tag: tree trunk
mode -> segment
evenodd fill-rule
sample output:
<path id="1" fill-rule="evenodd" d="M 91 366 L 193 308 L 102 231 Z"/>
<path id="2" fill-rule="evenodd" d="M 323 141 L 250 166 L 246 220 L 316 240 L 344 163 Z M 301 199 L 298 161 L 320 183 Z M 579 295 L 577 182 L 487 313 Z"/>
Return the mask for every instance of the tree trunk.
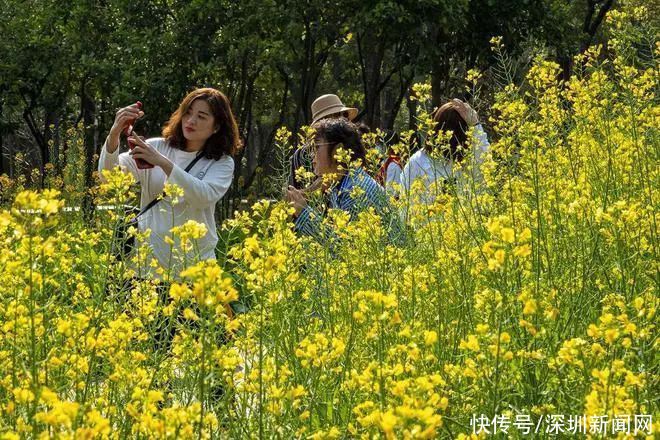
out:
<path id="1" fill-rule="evenodd" d="M 304 55 L 300 69 L 300 89 L 292 91 L 296 100 L 297 107 L 294 119 L 293 132 L 297 133 L 301 126 L 307 123 L 311 120 L 311 110 L 307 107 L 311 105 L 309 88 L 311 80 L 311 74 L 313 59 L 314 45 L 310 21 L 305 17 L 305 24 Z"/>
<path id="2" fill-rule="evenodd" d="M 558 63 L 561 69 L 560 78 L 564 83 L 569 80 L 572 74 L 573 65 L 573 61 L 572 56 L 562 55 L 558 57 Z"/>
<path id="3" fill-rule="evenodd" d="M 438 57 L 434 63 L 433 68 L 431 81 L 432 93 L 432 105 L 435 109 L 440 106 L 446 98 L 449 82 L 450 62 L 443 57 Z"/>
<path id="4" fill-rule="evenodd" d="M 62 118 L 59 116 L 57 116 L 54 121 L 53 125 L 54 125 L 52 133 L 52 156 L 51 160 L 55 167 L 55 172 L 57 175 L 61 175 L 63 165 L 60 160 L 61 151 L 60 150 L 61 144 L 61 140 Z"/>
<path id="5" fill-rule="evenodd" d="M 432 104 L 434 108 L 439 107 L 445 98 L 448 91 L 450 68 L 450 54 L 452 53 L 449 49 L 450 36 L 441 30 L 438 30 L 434 38 L 435 42 L 436 52 L 432 62 L 431 80 L 432 92 Z"/>
<path id="6" fill-rule="evenodd" d="M 101 149 L 105 140 L 105 136 L 108 134 L 112 124 L 108 121 L 113 121 L 114 117 L 114 112 L 109 111 L 108 104 L 109 104 L 107 99 L 101 99 L 100 102 L 99 109 L 97 117 L 97 133 L 99 133 L 101 138 L 101 142 L 96 142 L 96 147 L 95 154 L 100 155 Z M 106 115 L 111 115 L 112 119 L 108 119 Z"/>
<path id="7" fill-rule="evenodd" d="M 369 126 L 373 128 L 376 122 L 380 122 L 382 109 L 381 105 L 380 94 L 386 84 L 381 84 L 383 63 L 386 47 L 385 41 L 382 36 L 369 32 L 357 37 L 358 54 L 362 76 L 363 90 L 365 99 L 364 106 L 364 111 L 360 114 L 365 116 L 365 123 Z"/>
<path id="8" fill-rule="evenodd" d="M 257 167 L 262 167 L 264 170 L 264 174 L 268 174 L 280 166 L 288 166 L 288 164 L 276 164 L 274 160 L 278 159 L 272 157 L 275 136 L 278 129 L 286 123 L 286 112 L 288 99 L 289 85 L 289 76 L 283 76 L 284 84 L 282 90 L 282 97 L 278 123 L 273 126 L 265 142 L 261 144 L 257 161 Z M 255 178 L 256 166 L 246 178 L 244 183 L 243 190 L 245 190 L 251 186 Z"/>
<path id="9" fill-rule="evenodd" d="M 249 144 L 249 134 L 252 122 L 252 101 L 254 89 L 254 84 L 259 73 L 259 71 L 252 76 L 244 78 L 245 84 L 241 84 L 241 90 L 238 101 L 234 103 L 234 109 L 238 114 L 238 119 L 237 123 L 239 127 L 239 132 L 243 139 L 243 147 L 235 154 L 234 188 L 237 188 L 238 179 L 242 174 L 242 160 L 245 154 Z"/>
<path id="10" fill-rule="evenodd" d="M 300 74 L 299 89 L 293 83 L 291 89 L 294 101 L 298 106 L 294 116 L 293 133 L 297 133 L 301 126 L 311 123 L 312 118 L 311 109 L 311 105 L 316 96 L 316 90 L 319 78 L 324 67 L 339 35 L 329 36 L 320 41 L 327 41 L 327 44 L 319 49 L 317 45 L 319 42 L 313 34 L 311 26 L 311 22 L 307 19 L 305 26 L 304 54 L 300 67 Z"/>
<path id="11" fill-rule="evenodd" d="M 46 164 L 58 161 L 57 160 L 57 155 L 54 154 L 52 142 L 54 134 L 54 126 L 57 119 L 58 118 L 57 113 L 59 109 L 50 108 L 46 108 L 44 116 L 44 125 L 43 134 L 46 152 L 45 157 L 42 153 L 42 183 L 45 177 Z"/>
<path id="12" fill-rule="evenodd" d="M 607 0 L 603 1 L 599 0 L 587 0 L 588 9 L 583 26 L 583 31 L 586 35 L 584 40 L 581 42 L 580 53 L 584 53 L 590 45 L 606 15 L 613 5 L 614 0 Z M 596 15 L 596 7 L 603 3 L 600 7 Z"/>
<path id="13" fill-rule="evenodd" d="M 396 98 L 391 109 L 388 114 L 388 118 L 384 122 L 384 128 L 391 130 L 393 130 L 396 119 L 401 107 L 402 102 L 406 96 L 409 96 L 409 91 L 413 81 L 414 77 L 414 71 L 410 75 L 404 76 L 400 71 L 399 76 L 399 82 L 400 84 L 398 96 Z"/>
<path id="14" fill-rule="evenodd" d="M 37 144 L 40 161 L 40 171 L 42 184 L 43 182 L 44 165 L 50 161 L 48 153 L 48 147 L 43 132 L 39 129 L 31 108 L 28 107 L 24 109 L 23 118 L 28 126 L 29 130 Z"/>
<path id="15" fill-rule="evenodd" d="M 391 114 L 394 110 L 396 97 L 394 95 L 394 91 L 391 87 L 387 87 L 383 89 L 380 97 L 380 101 L 381 113 L 378 122 L 377 126 L 371 126 L 374 128 L 381 128 L 390 129 L 387 126 L 389 120 L 393 119 Z"/>
<path id="16" fill-rule="evenodd" d="M 584 37 L 580 43 L 579 54 L 583 54 L 592 43 L 606 15 L 614 4 L 614 0 L 586 0 L 587 9 L 583 23 L 582 30 Z M 562 70 L 561 79 L 565 81 L 569 80 L 573 72 L 573 68 L 585 68 L 584 62 L 578 66 L 574 66 L 573 59 L 573 55 L 565 55 L 559 56 L 559 63 Z"/>

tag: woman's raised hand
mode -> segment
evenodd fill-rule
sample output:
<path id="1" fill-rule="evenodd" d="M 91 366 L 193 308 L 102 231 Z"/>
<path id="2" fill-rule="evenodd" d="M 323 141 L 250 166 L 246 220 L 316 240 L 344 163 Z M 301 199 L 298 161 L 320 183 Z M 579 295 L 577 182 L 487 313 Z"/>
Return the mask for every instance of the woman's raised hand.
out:
<path id="1" fill-rule="evenodd" d="M 471 127 L 478 124 L 479 120 L 477 112 L 467 103 L 455 97 L 452 101 L 455 105 L 455 109 L 459 112 L 460 116 L 465 120 L 467 124 Z"/>
<path id="2" fill-rule="evenodd" d="M 114 153 L 119 146 L 120 136 L 125 127 L 137 119 L 143 116 L 144 113 L 140 108 L 140 104 L 136 103 L 129 106 L 121 108 L 117 111 L 113 125 L 108 135 L 106 142 L 106 148 L 109 153 Z"/>
<path id="3" fill-rule="evenodd" d="M 113 125 L 110 131 L 111 137 L 116 137 L 118 138 L 124 128 L 129 124 L 137 119 L 141 118 L 145 114 L 139 107 L 138 103 L 136 103 L 125 107 L 121 108 L 117 111 Z"/>

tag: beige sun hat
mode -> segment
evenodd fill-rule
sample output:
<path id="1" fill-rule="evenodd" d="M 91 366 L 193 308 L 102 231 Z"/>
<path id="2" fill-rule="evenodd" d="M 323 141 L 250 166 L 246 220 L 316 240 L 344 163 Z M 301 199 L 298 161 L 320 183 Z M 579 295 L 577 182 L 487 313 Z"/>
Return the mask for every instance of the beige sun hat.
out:
<path id="1" fill-rule="evenodd" d="M 337 113 L 348 112 L 348 119 L 353 120 L 359 111 L 355 108 L 345 107 L 337 95 L 331 94 L 326 94 L 317 98 L 311 105 L 312 115 L 312 124 L 326 117 Z"/>

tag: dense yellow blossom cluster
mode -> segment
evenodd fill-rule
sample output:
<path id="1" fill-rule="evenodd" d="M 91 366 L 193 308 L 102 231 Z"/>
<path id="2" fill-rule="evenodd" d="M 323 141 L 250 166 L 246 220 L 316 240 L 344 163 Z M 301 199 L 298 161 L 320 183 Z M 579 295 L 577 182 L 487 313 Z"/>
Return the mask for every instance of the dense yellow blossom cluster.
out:
<path id="1" fill-rule="evenodd" d="M 155 265 L 147 252 L 138 252 L 130 261 L 116 260 L 111 249 L 124 216 L 106 211 L 85 222 L 63 210 L 64 197 L 56 191 L 17 190 L 12 204 L 0 210 L 0 438 L 365 438 L 478 438 L 470 422 L 475 414 L 542 417 L 555 414 L 616 417 L 639 414 L 658 416 L 658 191 L 660 179 L 657 47 L 650 61 L 632 63 L 623 31 L 634 16 L 616 13 L 610 60 L 593 47 L 578 61 L 582 67 L 568 82 L 559 82 L 559 66 L 540 58 L 529 71 L 524 88 L 509 86 L 499 92 L 489 123 L 494 131 L 492 150 L 482 167 L 483 187 L 447 192 L 412 210 L 403 198 L 391 201 L 406 219 L 406 240 L 392 244 L 375 212 L 366 210 L 351 222 L 345 213 L 329 211 L 323 222 L 338 237 L 331 248 L 295 234 L 291 222 L 292 207 L 263 200 L 221 225 L 218 262 L 190 259 L 184 271 L 156 279 L 141 269 Z M 114 171 L 97 190 L 103 204 L 130 204 L 130 177 Z M 196 241 L 208 231 L 191 221 L 172 230 L 170 242 L 194 255 Z M 417 85 L 414 96 L 423 106 L 430 96 L 429 85 Z M 433 124 L 422 117 L 419 129 L 431 140 Z M 167 187 L 170 198 L 186 197 L 177 188 Z M 286 143 L 290 137 L 281 130 L 277 142 Z M 480 74 L 472 70 L 469 81 L 478 82 Z"/>

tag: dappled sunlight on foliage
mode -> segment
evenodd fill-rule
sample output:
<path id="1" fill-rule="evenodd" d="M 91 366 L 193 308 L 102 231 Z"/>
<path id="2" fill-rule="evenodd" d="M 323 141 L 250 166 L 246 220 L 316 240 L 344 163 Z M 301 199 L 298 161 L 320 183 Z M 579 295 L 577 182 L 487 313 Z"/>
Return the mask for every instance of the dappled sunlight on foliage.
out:
<path id="1" fill-rule="evenodd" d="M 292 229 L 293 208 L 283 202 L 261 201 L 220 225 L 219 261 L 190 258 L 181 273 L 157 272 L 147 250 L 121 262 L 112 253 L 124 213 L 100 211 L 91 220 L 64 210 L 64 195 L 56 190 L 16 190 L 0 212 L 0 438 L 61 436 L 65 438 L 242 438 L 249 437 L 316 438 L 467 438 L 473 414 L 531 415 L 535 419 L 554 414 L 601 416 L 658 414 L 658 221 L 657 200 L 660 108 L 657 104 L 658 65 L 631 62 L 625 40 L 618 40 L 610 58 L 598 57 L 596 49 L 585 54 L 583 71 L 561 83 L 558 64 L 539 58 L 526 74 L 525 87 L 508 86 L 499 92 L 489 121 L 495 133 L 476 182 L 472 173 L 428 200 L 406 194 L 390 201 L 406 222 L 405 240 L 390 243 L 385 225 L 373 210 L 365 210 L 352 220 L 343 212 L 329 210 L 323 221 L 334 233 L 332 247 L 298 235 Z M 105 173 L 96 191 L 98 204 L 128 205 L 131 179 L 117 171 Z M 193 255 L 196 241 L 208 231 L 191 221 L 172 230 L 172 238 Z M 441 147 L 446 140 L 434 134 L 428 113 L 420 112 L 419 135 Z M 429 104 L 430 87 L 415 87 L 420 106 Z M 288 153 L 291 134 L 282 130 L 275 138 Z M 394 149 L 407 158 L 409 142 L 404 141 Z M 468 154 L 464 169 L 475 166 Z M 180 196 L 175 187 L 168 189 L 171 197 Z"/>

